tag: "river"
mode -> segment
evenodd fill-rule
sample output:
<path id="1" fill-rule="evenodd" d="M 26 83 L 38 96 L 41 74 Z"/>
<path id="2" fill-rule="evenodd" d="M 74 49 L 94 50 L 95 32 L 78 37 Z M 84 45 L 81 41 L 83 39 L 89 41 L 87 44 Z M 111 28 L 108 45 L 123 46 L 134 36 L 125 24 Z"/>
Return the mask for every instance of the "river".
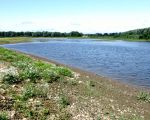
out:
<path id="1" fill-rule="evenodd" d="M 102 76 L 109 77 L 116 80 L 122 81 L 122 82 L 143 87 L 150 88 L 150 43 L 148 42 L 137 42 L 117 41 L 119 40 L 113 41 L 99 41 L 92 39 L 45 39 L 40 38 L 36 39 L 33 39 L 33 42 L 25 43 L 11 44 L 3 45 L 4 47 L 14 49 L 23 52 L 43 57 L 65 64 L 95 73 Z"/>

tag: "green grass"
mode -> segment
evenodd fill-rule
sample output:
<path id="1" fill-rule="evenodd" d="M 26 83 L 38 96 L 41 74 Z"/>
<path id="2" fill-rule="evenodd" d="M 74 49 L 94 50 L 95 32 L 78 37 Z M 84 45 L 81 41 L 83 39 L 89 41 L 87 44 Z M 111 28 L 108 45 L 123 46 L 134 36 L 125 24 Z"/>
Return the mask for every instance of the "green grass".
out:
<path id="1" fill-rule="evenodd" d="M 3 82 L 5 83 L 12 84 L 16 84 L 20 82 L 21 81 L 19 77 L 20 76 L 10 74 L 6 74 L 3 78 Z"/>
<path id="2" fill-rule="evenodd" d="M 142 101 L 149 102 L 150 104 L 150 93 L 146 92 L 141 92 L 137 95 L 137 99 Z"/>
<path id="3" fill-rule="evenodd" d="M 30 42 L 31 40 L 31 38 L 27 37 L 9 37 L 5 38 L 0 38 L 0 44 L 8 44 L 15 43 L 26 42 Z"/>
<path id="4" fill-rule="evenodd" d="M 8 117 L 7 113 L 5 112 L 1 112 L 0 115 L 0 120 L 9 120 Z"/>
<path id="5" fill-rule="evenodd" d="M 22 54 L 0 47 L 0 62 L 5 63 L 9 66 L 7 67 L 12 67 L 16 69 L 18 73 L 14 74 L 9 73 L 3 76 L 2 81 L 0 84 L 6 88 L 8 92 L 6 93 L 9 95 L 13 98 L 13 102 L 9 109 L 13 109 L 18 112 L 18 114 L 28 118 L 31 119 L 46 119 L 49 114 L 49 110 L 46 106 L 42 106 L 44 105 L 37 106 L 37 103 L 34 108 L 33 106 L 34 104 L 34 100 L 39 102 L 41 103 L 48 99 L 48 93 L 50 88 L 49 85 L 54 83 L 52 82 L 60 82 L 59 79 L 63 79 L 63 81 L 73 76 L 73 72 L 69 69 L 65 67 L 62 67 L 42 61 L 34 59 L 26 55 Z M 63 106 L 68 105 L 68 100 L 65 96 L 61 98 L 62 104 Z M 31 107 L 28 101 L 30 100 L 30 99 L 33 100 L 32 106 Z M 0 119 L 5 120 L 6 117 L 2 114 Z M 5 107 L 3 108 L 8 109 L 8 107 L 7 103 L 3 103 Z M 56 94 L 55 91 L 54 94 Z M 12 88 L 15 87 L 17 88 Z M 17 91 L 15 90 L 18 89 Z"/>
<path id="6" fill-rule="evenodd" d="M 63 94 L 59 96 L 61 97 L 60 98 L 59 101 L 60 105 L 64 108 L 68 106 L 69 104 L 70 106 L 70 102 L 69 97 Z"/>
<path id="7" fill-rule="evenodd" d="M 35 82 L 40 81 L 38 80 L 44 79 L 48 82 L 51 83 L 49 82 L 57 81 L 60 77 L 64 76 L 65 77 L 73 77 L 73 74 L 71 70 L 67 68 L 63 67 L 55 66 L 55 65 L 44 62 L 37 60 L 33 60 L 29 57 L 26 56 L 22 54 L 17 54 L 16 52 L 8 50 L 9 49 L 0 48 L 0 60 L 3 61 L 11 63 L 11 65 L 18 68 L 19 70 L 19 77 L 17 78 L 16 76 L 8 75 L 4 78 L 4 82 L 5 81 L 9 82 L 14 83 L 21 79 L 22 81 L 25 80 L 29 79 L 30 81 Z M 11 80 L 8 79 L 12 78 L 11 79 Z"/>

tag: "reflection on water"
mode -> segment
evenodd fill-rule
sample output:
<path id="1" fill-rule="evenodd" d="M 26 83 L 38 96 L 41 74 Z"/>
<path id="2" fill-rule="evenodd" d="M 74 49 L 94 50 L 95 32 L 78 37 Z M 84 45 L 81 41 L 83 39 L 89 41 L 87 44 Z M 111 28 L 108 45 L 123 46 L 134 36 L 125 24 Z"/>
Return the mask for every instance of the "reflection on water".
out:
<path id="1" fill-rule="evenodd" d="M 113 78 L 121 81 L 144 87 L 146 87 L 150 88 L 150 43 L 148 42 L 136 42 L 114 41 L 109 42 L 103 41 L 98 41 L 90 39 L 91 40 L 79 39 L 63 39 L 65 40 L 57 39 L 33 39 L 33 43 L 24 43 L 8 45 L 4 45 L 5 47 L 14 49 L 40 56 L 45 57 L 49 59 L 55 60 L 59 62 L 73 66 L 93 72 L 98 74 L 101 75 Z"/>

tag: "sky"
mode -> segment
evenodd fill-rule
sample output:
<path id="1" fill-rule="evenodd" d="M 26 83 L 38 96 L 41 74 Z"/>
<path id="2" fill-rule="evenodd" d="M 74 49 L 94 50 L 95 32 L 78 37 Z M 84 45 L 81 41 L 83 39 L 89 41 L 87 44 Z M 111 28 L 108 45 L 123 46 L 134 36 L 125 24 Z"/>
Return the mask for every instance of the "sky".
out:
<path id="1" fill-rule="evenodd" d="M 49 31 L 54 32 L 56 31 L 60 32 L 64 32 L 77 31 L 85 33 L 90 33 L 121 32 L 130 30 L 140 28 L 150 27 L 150 0 L 0 0 L 0 31 Z"/>

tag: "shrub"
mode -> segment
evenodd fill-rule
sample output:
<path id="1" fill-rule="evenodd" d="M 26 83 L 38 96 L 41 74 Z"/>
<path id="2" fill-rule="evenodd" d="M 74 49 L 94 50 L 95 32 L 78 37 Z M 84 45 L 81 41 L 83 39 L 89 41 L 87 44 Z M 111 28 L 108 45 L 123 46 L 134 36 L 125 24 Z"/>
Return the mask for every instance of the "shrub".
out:
<path id="1" fill-rule="evenodd" d="M 142 92 L 141 91 L 137 97 L 138 100 L 147 101 L 145 102 L 150 102 L 150 93 Z"/>
<path id="2" fill-rule="evenodd" d="M 51 69 L 52 65 L 50 64 L 45 63 L 41 61 L 38 61 L 34 62 L 33 66 L 39 70 L 40 72 L 44 72 L 43 71 Z"/>
<path id="3" fill-rule="evenodd" d="M 56 72 L 60 75 L 64 76 L 73 77 L 73 74 L 71 70 L 67 68 L 63 67 L 57 67 L 56 70 Z"/>
<path id="4" fill-rule="evenodd" d="M 8 117 L 8 116 L 5 112 L 1 112 L 3 113 L 0 113 L 0 120 L 9 120 Z"/>
<path id="5" fill-rule="evenodd" d="M 87 81 L 87 85 L 91 87 L 95 87 L 95 82 L 90 80 L 91 81 Z"/>
<path id="6" fill-rule="evenodd" d="M 65 108 L 66 106 L 70 105 L 70 101 L 68 97 L 64 95 L 61 95 L 60 98 L 59 102 L 62 107 Z"/>
<path id="7" fill-rule="evenodd" d="M 36 93 L 35 86 L 31 84 L 29 85 L 27 85 L 23 92 L 23 95 L 22 96 L 23 100 L 27 100 L 32 97 L 36 96 Z"/>
<path id="8" fill-rule="evenodd" d="M 79 83 L 75 80 L 70 80 L 68 81 L 69 83 L 70 84 L 74 86 L 78 84 Z"/>
<path id="9" fill-rule="evenodd" d="M 6 74 L 5 76 L 4 74 L 3 81 L 5 83 L 12 84 L 19 83 L 21 81 L 18 76 L 11 74 Z"/>
<path id="10" fill-rule="evenodd" d="M 44 79 L 45 77 L 46 82 L 51 83 L 56 81 L 61 78 L 60 77 L 57 73 L 56 73 L 52 71 L 50 71 L 48 72 L 43 74 Z"/>
<path id="11" fill-rule="evenodd" d="M 27 68 L 19 73 L 19 75 L 20 79 L 25 80 L 25 79 L 29 79 L 33 82 L 35 83 L 37 79 L 38 80 L 41 79 L 40 73 L 37 69 L 30 67 L 32 68 Z"/>
<path id="12" fill-rule="evenodd" d="M 34 84 L 30 84 L 26 86 L 23 92 L 22 99 L 24 100 L 28 100 L 29 98 L 36 97 L 46 97 L 47 95 L 48 90 L 48 86 L 44 85 L 46 86 L 42 85 L 36 86 Z"/>

